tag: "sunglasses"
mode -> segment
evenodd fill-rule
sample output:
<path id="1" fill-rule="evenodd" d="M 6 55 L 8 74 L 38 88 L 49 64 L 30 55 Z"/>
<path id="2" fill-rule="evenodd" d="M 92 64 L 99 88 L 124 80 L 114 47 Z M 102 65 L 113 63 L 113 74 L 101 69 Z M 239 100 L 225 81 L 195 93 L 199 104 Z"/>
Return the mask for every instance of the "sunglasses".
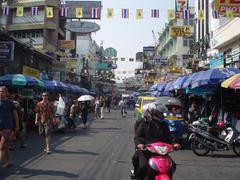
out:
<path id="1" fill-rule="evenodd" d="M 44 96 L 49 96 L 47 95 L 41 95 Z"/>

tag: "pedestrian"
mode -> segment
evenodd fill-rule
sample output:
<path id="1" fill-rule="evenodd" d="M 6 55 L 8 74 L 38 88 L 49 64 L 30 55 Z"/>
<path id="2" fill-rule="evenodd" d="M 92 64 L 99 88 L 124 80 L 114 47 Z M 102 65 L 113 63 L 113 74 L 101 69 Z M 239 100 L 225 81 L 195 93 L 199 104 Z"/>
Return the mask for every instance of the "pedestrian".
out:
<path id="1" fill-rule="evenodd" d="M 75 121 L 75 120 L 77 116 L 77 101 L 75 100 L 74 99 L 70 108 L 70 113 L 68 121 L 69 125 L 69 128 L 71 128 L 75 129 L 76 128 Z"/>
<path id="2" fill-rule="evenodd" d="M 191 105 L 188 111 L 188 122 L 191 123 L 194 121 L 198 120 L 198 119 L 200 116 L 200 110 L 198 106 L 197 105 L 196 101 L 194 100 L 193 100 Z"/>
<path id="3" fill-rule="evenodd" d="M 100 106 L 100 101 L 98 96 L 95 100 L 95 112 L 94 110 L 95 114 L 95 118 L 97 119 L 101 117 Z"/>
<path id="4" fill-rule="evenodd" d="M 0 89 L 0 156 L 1 160 L 3 163 L 2 167 L 9 167 L 13 166 L 11 155 L 9 150 L 9 146 L 11 142 L 11 136 L 13 133 L 14 131 L 15 135 L 19 130 L 19 124 L 18 115 L 15 107 L 13 101 L 9 100 L 8 97 L 9 95 L 8 90 L 5 86 L 1 86 Z"/>
<path id="5" fill-rule="evenodd" d="M 106 104 L 104 96 L 101 96 L 100 99 L 100 111 L 101 113 L 100 118 L 103 119 L 104 119 L 104 114 L 105 102 Z"/>
<path id="6" fill-rule="evenodd" d="M 106 107 L 108 112 L 110 113 L 111 107 L 111 97 L 109 95 L 106 99 Z"/>
<path id="7" fill-rule="evenodd" d="M 45 153 L 49 154 L 51 153 L 50 146 L 50 142 L 52 127 L 54 116 L 54 109 L 53 105 L 48 99 L 48 94 L 45 92 L 43 92 L 42 95 L 42 101 L 38 102 L 35 109 L 36 113 L 35 120 L 35 126 L 36 124 L 39 128 L 39 135 L 42 135 L 44 140 L 44 152 L 47 152 Z"/>
<path id="8" fill-rule="evenodd" d="M 26 140 L 26 127 L 25 123 L 24 116 L 25 111 L 21 103 L 21 98 L 17 93 L 14 97 L 14 101 L 13 102 L 15 106 L 16 110 L 18 114 L 19 124 L 19 129 L 20 127 L 18 135 L 20 142 L 20 147 L 23 148 L 27 147 Z"/>
<path id="9" fill-rule="evenodd" d="M 88 117 L 89 108 L 90 108 L 88 104 L 88 102 L 84 101 L 81 103 L 80 109 L 81 113 L 81 118 L 83 122 L 84 128 L 88 127 L 86 125 Z"/>
<path id="10" fill-rule="evenodd" d="M 126 101 L 123 99 L 121 99 L 119 103 L 119 105 L 121 112 L 122 117 L 125 117 L 125 114 L 127 114 L 126 109 Z"/>

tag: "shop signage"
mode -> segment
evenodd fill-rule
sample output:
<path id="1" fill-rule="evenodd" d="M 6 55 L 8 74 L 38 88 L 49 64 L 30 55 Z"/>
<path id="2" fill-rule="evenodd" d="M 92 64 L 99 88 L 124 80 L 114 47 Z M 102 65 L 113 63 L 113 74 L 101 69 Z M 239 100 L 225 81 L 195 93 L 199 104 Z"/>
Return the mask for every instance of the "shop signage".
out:
<path id="1" fill-rule="evenodd" d="M 64 49 L 62 50 L 68 49 L 72 50 L 75 49 L 75 41 L 73 40 L 60 40 L 59 39 L 58 44 L 59 49 Z"/>
<path id="2" fill-rule="evenodd" d="M 105 48 L 104 55 L 104 56 L 109 57 L 116 57 L 117 56 L 117 52 L 116 49 L 115 49 L 111 47 L 110 47 L 106 49 Z"/>
<path id="3" fill-rule="evenodd" d="M 66 29 L 72 32 L 81 33 L 88 33 L 95 32 L 99 30 L 100 30 L 100 26 L 98 24 L 91 22 L 77 21 L 74 21 L 67 23 L 65 26 Z"/>
<path id="4" fill-rule="evenodd" d="M 233 16 L 236 17 L 240 17 L 240 0 L 215 0 L 215 9 L 218 10 L 219 14 L 222 15 L 226 15 L 226 12 L 227 10 L 231 10 L 233 12 Z"/>
<path id="5" fill-rule="evenodd" d="M 210 68 L 223 68 L 224 66 L 224 56 L 222 52 L 217 55 L 213 56 L 210 60 Z"/>
<path id="6" fill-rule="evenodd" d="M 110 69 L 109 66 L 109 64 L 107 63 L 99 63 L 97 64 L 96 65 L 96 69 L 99 70 L 105 70 Z"/>
<path id="7" fill-rule="evenodd" d="M 167 72 L 170 73 L 176 73 L 181 74 L 183 72 L 182 67 L 168 67 Z"/>
<path id="8" fill-rule="evenodd" d="M 236 48 L 234 49 L 233 49 L 231 53 L 232 59 L 233 62 L 240 61 L 240 48 Z"/>
<path id="9" fill-rule="evenodd" d="M 0 61 L 13 61 L 14 59 L 14 42 L 12 41 L 0 41 Z"/>
<path id="10" fill-rule="evenodd" d="M 34 77 L 40 79 L 40 71 L 34 68 L 32 68 L 28 66 L 23 66 L 22 74 L 23 73 L 25 75 L 33 76 Z"/>
<path id="11" fill-rule="evenodd" d="M 193 35 L 194 31 L 192 26 L 173 26 L 168 30 L 171 32 L 169 32 L 172 37 L 180 37 L 189 36 Z"/>
<path id="12" fill-rule="evenodd" d="M 178 18 L 182 18 L 182 14 L 183 10 L 188 9 L 188 3 L 189 5 L 188 0 L 175 0 L 175 9 L 176 17 Z"/>

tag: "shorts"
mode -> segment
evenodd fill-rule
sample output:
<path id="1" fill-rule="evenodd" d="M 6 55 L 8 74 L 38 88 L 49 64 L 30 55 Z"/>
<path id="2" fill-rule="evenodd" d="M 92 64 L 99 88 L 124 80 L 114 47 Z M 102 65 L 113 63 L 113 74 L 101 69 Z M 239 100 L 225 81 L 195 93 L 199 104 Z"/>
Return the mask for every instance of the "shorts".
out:
<path id="1" fill-rule="evenodd" d="M 11 140 L 12 132 L 14 132 L 10 129 L 2 129 L 4 130 L 0 130 L 0 149 L 1 151 L 5 151 L 9 149 L 9 147 Z"/>
<path id="2" fill-rule="evenodd" d="M 51 135 L 52 131 L 52 126 L 45 123 L 46 124 L 43 124 L 39 125 L 39 135 L 42 135 L 47 136 Z"/>

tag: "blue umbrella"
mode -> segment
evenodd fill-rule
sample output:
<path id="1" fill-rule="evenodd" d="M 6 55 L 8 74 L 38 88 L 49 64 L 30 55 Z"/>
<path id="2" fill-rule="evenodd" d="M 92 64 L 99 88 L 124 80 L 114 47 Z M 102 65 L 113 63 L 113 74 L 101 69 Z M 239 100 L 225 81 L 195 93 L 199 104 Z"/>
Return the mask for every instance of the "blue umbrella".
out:
<path id="1" fill-rule="evenodd" d="M 66 85 L 69 87 L 69 91 L 72 93 L 82 93 L 82 92 L 81 88 L 77 85 L 69 84 Z"/>
<path id="2" fill-rule="evenodd" d="M 166 83 L 161 83 L 157 85 L 157 89 L 159 92 L 163 92 L 166 86 Z"/>
<path id="3" fill-rule="evenodd" d="M 0 85 L 12 86 L 19 87 L 43 87 L 44 85 L 44 83 L 38 79 L 34 77 L 26 75 L 20 74 L 9 74 L 0 77 Z"/>
<path id="4" fill-rule="evenodd" d="M 168 96 L 172 93 L 169 92 L 172 91 L 174 89 L 173 86 L 174 81 L 170 81 L 172 82 L 167 83 L 162 95 L 164 96 Z"/>
<path id="5" fill-rule="evenodd" d="M 160 97 L 162 93 L 158 91 L 152 91 L 151 94 L 151 96 L 158 97 Z"/>
<path id="6" fill-rule="evenodd" d="M 85 88 L 80 88 L 82 92 L 82 93 L 86 94 L 90 94 L 89 90 Z"/>
<path id="7" fill-rule="evenodd" d="M 218 68 L 214 69 L 210 69 L 206 71 L 202 71 L 198 73 L 200 74 L 194 79 L 193 80 L 191 84 L 191 88 L 194 88 L 202 86 L 211 85 L 217 85 L 224 81 L 226 79 L 237 73 L 240 73 L 240 70 L 235 68 Z"/>
<path id="8" fill-rule="evenodd" d="M 150 92 L 157 90 L 157 88 L 158 84 L 153 84 L 149 89 Z"/>
<path id="9" fill-rule="evenodd" d="M 52 90 L 67 91 L 68 89 L 68 87 L 63 83 L 59 81 L 53 80 L 42 80 L 44 83 L 44 89 L 51 90 Z"/>
<path id="10" fill-rule="evenodd" d="M 199 72 L 195 72 L 197 73 L 193 73 L 188 79 L 186 79 L 182 86 L 183 90 L 184 89 L 191 86 L 192 81 L 198 76 Z"/>
<path id="11" fill-rule="evenodd" d="M 180 77 L 173 82 L 173 88 L 176 89 L 183 89 L 183 85 L 185 81 L 190 77 L 188 76 L 184 76 Z"/>

